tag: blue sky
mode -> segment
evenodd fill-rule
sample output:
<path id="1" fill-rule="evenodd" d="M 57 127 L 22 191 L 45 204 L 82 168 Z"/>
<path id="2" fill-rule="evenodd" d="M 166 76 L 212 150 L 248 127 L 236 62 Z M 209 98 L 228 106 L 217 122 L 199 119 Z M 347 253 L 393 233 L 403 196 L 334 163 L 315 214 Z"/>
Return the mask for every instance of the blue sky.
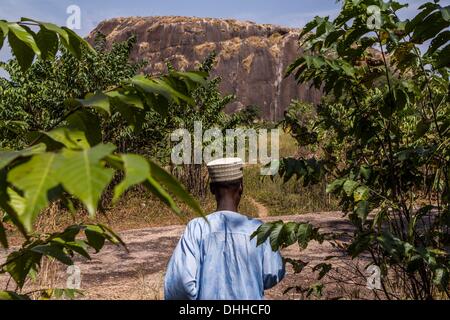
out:
<path id="1" fill-rule="evenodd" d="M 222 0 L 218 1 L 194 0 L 109 0 L 105 1 L 85 0 L 0 0 L 0 19 L 11 21 L 18 20 L 22 16 L 52 22 L 61 25 L 65 25 L 68 15 L 66 11 L 68 6 L 74 4 L 79 6 L 81 10 L 81 29 L 76 31 L 85 37 L 100 21 L 109 18 L 123 16 L 178 15 L 183 16 L 230 18 L 253 21 L 259 23 L 269 23 L 293 27 L 300 27 L 316 15 L 335 17 L 341 5 L 334 0 Z M 426 0 L 400 0 L 400 2 L 406 2 L 410 4 L 409 8 L 402 10 L 402 18 L 414 16 L 418 6 Z M 5 47 L 0 53 L 0 59 L 4 61 L 9 55 Z M 443 0 L 440 5 L 450 5 L 450 0 Z"/>
<path id="2" fill-rule="evenodd" d="M 92 0 L 0 0 L 0 19 L 15 20 L 23 16 L 49 21 L 59 24 L 65 24 L 67 17 L 66 8 L 70 5 L 74 4 L 79 6 L 81 10 L 82 29 L 78 31 L 81 35 L 85 35 L 104 19 L 121 16 L 181 15 L 186 16 L 232 18 L 254 21 L 260 23 L 270 23 L 294 27 L 300 27 L 316 15 L 326 15 L 335 16 L 340 6 L 335 0 L 222 0 L 218 1 L 208 0 L 121 0 L 96 1 Z M 412 16 L 419 4 L 425 0 L 400 0 L 400 2 L 409 2 L 410 8 L 404 10 L 403 16 Z M 443 0 L 441 5 L 450 4 L 450 0 Z"/>

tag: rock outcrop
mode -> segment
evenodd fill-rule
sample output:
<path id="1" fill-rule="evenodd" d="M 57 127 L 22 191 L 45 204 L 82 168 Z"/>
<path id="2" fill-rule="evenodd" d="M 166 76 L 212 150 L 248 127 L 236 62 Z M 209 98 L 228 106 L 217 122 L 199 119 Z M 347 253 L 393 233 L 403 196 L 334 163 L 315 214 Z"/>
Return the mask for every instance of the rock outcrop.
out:
<path id="1" fill-rule="evenodd" d="M 165 71 L 165 61 L 170 61 L 176 69 L 192 69 L 214 50 L 218 55 L 214 74 L 222 76 L 221 91 L 225 94 L 236 94 L 237 100 L 229 106 L 227 111 L 232 112 L 248 105 L 260 106 L 264 119 L 277 120 L 281 118 L 285 109 L 293 98 L 314 102 L 320 100 L 320 92 L 305 86 L 299 86 L 292 77 L 284 78 L 284 70 L 299 54 L 301 50 L 298 45 L 298 30 L 271 25 L 262 25 L 245 21 L 182 17 L 130 17 L 126 18 L 115 18 L 101 22 L 91 33 L 90 38 L 98 31 L 106 35 L 108 44 L 125 40 L 132 34 L 137 35 L 137 43 L 132 53 L 132 59 L 149 61 L 143 72 L 150 74 L 155 74 Z"/>

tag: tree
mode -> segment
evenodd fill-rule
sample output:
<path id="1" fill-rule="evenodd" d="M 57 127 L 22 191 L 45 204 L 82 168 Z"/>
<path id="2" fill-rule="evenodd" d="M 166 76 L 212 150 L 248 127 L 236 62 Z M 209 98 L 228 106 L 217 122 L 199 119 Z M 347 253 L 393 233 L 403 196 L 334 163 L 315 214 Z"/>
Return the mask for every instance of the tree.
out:
<path id="1" fill-rule="evenodd" d="M 95 53 L 85 47 L 81 47 L 80 58 L 76 57 L 60 43 L 59 54 L 52 59 L 39 59 L 24 72 L 20 66 L 17 57 L 2 65 L 9 75 L 9 79 L 0 78 L 0 117 L 2 121 L 0 129 L 0 147 L 7 148 L 23 147 L 27 145 L 28 132 L 33 131 L 48 130 L 61 120 L 67 111 L 65 101 L 71 98 L 84 97 L 87 93 L 110 88 L 134 76 L 144 63 L 131 63 L 129 59 L 131 50 L 135 42 L 135 37 L 131 37 L 126 41 L 114 44 L 110 50 L 106 50 L 105 36 L 97 33 L 94 43 Z M 116 138 L 127 127 L 113 116 L 111 127 L 115 130 L 107 135 Z M 113 141 L 116 145 L 118 141 Z"/>
<path id="2" fill-rule="evenodd" d="M 116 146 L 104 139 L 102 128 L 114 113 L 120 114 L 129 125 L 138 126 L 141 113 L 154 109 L 163 119 L 172 103 L 182 103 L 193 104 L 192 91 L 206 84 L 206 73 L 198 71 L 184 72 L 171 71 L 167 74 L 152 78 L 139 75 L 125 80 L 113 87 L 87 94 L 83 97 L 72 97 L 65 101 L 68 110 L 48 128 L 30 134 L 30 142 L 26 148 L 0 151 L 0 208 L 6 215 L 6 219 L 26 238 L 20 249 L 11 252 L 0 268 L 0 273 L 8 273 L 17 284 L 17 291 L 0 291 L 0 298 L 29 298 L 21 290 L 27 278 L 39 270 L 42 257 L 50 257 L 68 265 L 73 264 L 72 256 L 77 253 L 89 259 L 88 247 L 99 251 L 107 240 L 116 244 L 125 245 L 118 235 L 103 224 L 83 224 L 70 226 L 61 232 L 50 234 L 38 234 L 33 231 L 33 223 L 41 211 L 53 201 L 60 201 L 71 208 L 72 199 L 76 199 L 84 205 L 91 216 L 96 214 L 100 197 L 116 172 L 123 172 L 123 179 L 115 186 L 113 201 L 117 201 L 125 190 L 136 184 L 141 184 L 177 213 L 181 213 L 172 196 L 176 196 L 198 214 L 203 214 L 197 202 L 180 183 L 155 162 L 140 155 L 115 152 Z M 83 50 L 88 50 L 95 55 L 96 51 L 72 30 L 49 23 L 24 18 L 18 22 L 0 21 L 0 49 L 6 37 L 20 67 L 24 73 L 32 66 L 34 58 L 53 61 L 60 44 L 77 59 L 81 59 Z M 5 230 L 4 221 L 0 221 L 0 242 L 3 247 L 8 248 L 8 238 Z M 42 295 L 65 293 L 61 290 L 41 290 Z M 78 237 L 82 232 L 86 238 Z"/>
<path id="3" fill-rule="evenodd" d="M 317 135 L 317 127 L 329 133 L 328 145 L 322 146 L 322 158 L 281 159 L 280 174 L 286 180 L 296 177 L 307 184 L 316 183 L 325 176 L 334 177 L 326 191 L 338 195 L 342 209 L 356 229 L 346 250 L 353 258 L 367 253 L 371 258 L 371 263 L 382 270 L 382 293 L 386 299 L 404 298 L 427 299 L 450 297 L 449 280 L 450 172 L 450 101 L 449 97 L 450 33 L 450 7 L 441 7 L 438 1 L 423 3 L 414 19 L 402 21 L 396 12 L 408 5 L 393 1 L 359 0 L 342 2 L 342 10 L 335 20 L 317 17 L 306 25 L 299 38 L 308 51 L 289 66 L 287 74 L 294 76 L 299 83 L 309 83 L 325 92 L 326 98 L 316 108 L 318 118 L 313 132 L 302 132 L 305 136 Z M 293 239 L 300 239 L 302 234 L 286 224 L 282 224 L 269 233 L 264 225 L 255 233 L 261 241 L 265 237 L 274 237 L 274 247 L 291 243 Z M 424 53 L 419 48 L 427 42 L 431 43 Z M 304 143 L 318 144 L 314 138 Z M 395 290 L 394 285 L 401 287 L 401 291 Z"/>

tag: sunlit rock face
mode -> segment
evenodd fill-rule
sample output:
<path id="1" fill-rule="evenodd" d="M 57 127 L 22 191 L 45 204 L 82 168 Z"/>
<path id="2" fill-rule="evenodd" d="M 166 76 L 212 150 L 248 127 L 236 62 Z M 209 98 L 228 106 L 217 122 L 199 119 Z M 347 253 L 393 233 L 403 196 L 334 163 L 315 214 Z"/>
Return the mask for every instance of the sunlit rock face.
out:
<path id="1" fill-rule="evenodd" d="M 125 40 L 132 34 L 137 35 L 137 44 L 133 50 L 132 57 L 136 61 L 145 59 L 149 62 L 143 72 L 150 74 L 157 74 L 166 70 L 165 62 L 170 61 L 175 68 L 184 70 L 193 68 L 213 51 L 218 54 L 217 65 L 213 73 L 222 77 L 221 90 L 224 94 L 235 94 L 237 98 L 235 103 L 228 106 L 227 111 L 232 112 L 248 105 L 256 105 L 260 107 L 264 118 L 270 120 L 279 120 L 292 98 L 318 103 L 321 93 L 306 86 L 299 86 L 292 77 L 284 78 L 284 70 L 301 52 L 298 43 L 298 30 L 271 25 L 262 25 L 245 21 L 182 17 L 130 17 L 128 18 L 115 18 L 101 22 L 91 34 L 90 40 L 97 30 L 106 35 L 108 44 Z"/>

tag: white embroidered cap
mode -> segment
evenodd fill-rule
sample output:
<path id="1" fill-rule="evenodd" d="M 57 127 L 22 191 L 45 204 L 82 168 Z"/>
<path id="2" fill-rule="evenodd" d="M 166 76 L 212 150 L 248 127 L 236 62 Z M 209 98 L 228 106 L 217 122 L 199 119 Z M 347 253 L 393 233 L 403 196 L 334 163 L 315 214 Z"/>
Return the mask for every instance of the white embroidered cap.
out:
<path id="1" fill-rule="evenodd" d="M 210 182 L 222 182 L 231 181 L 239 179 L 243 177 L 243 163 L 242 159 L 238 158 L 220 158 L 207 163 L 207 166 L 210 178 Z"/>

